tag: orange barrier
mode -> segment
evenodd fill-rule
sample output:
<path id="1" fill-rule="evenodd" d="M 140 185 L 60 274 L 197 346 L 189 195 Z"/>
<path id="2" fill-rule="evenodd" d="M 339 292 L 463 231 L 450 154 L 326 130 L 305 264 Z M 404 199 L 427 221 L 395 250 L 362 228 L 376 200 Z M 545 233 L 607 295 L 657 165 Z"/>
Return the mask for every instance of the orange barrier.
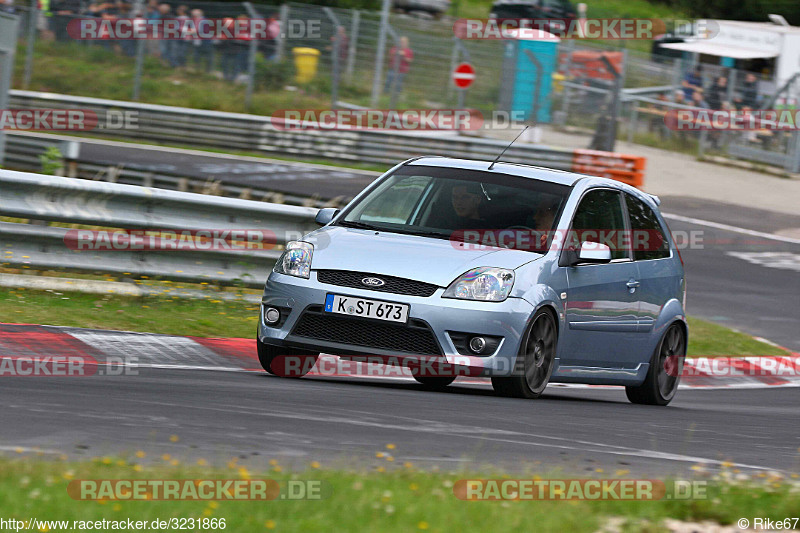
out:
<path id="1" fill-rule="evenodd" d="M 614 179 L 641 189 L 644 184 L 644 171 L 647 158 L 617 153 L 582 149 L 574 149 L 571 171 Z"/>

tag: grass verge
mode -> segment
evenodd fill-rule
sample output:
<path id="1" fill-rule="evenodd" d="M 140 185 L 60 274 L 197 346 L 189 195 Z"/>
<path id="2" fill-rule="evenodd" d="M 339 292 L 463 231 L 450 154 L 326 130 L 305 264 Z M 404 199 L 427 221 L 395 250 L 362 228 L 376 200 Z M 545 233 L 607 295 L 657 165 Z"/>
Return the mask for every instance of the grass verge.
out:
<path id="1" fill-rule="evenodd" d="M 224 301 L 215 298 L 212 291 L 207 299 L 189 300 L 170 296 L 168 291 L 163 296 L 125 297 L 112 294 L 102 295 L 16 289 L 0 289 L 0 322 L 15 323 L 54 324 L 66 326 L 118 330 L 127 330 L 166 334 L 217 337 L 253 337 L 256 326 L 258 306 L 244 302 Z M 695 318 L 690 318 L 689 356 L 725 355 L 730 356 L 757 355 L 790 355 L 785 350 L 754 339 L 749 335 Z"/>
<path id="2" fill-rule="evenodd" d="M 457 499 L 452 488 L 460 479 L 497 479 L 504 476 L 498 473 L 438 472 L 417 470 L 412 464 L 383 467 L 364 472 L 321 469 L 317 463 L 302 473 L 283 471 L 275 460 L 269 472 L 252 472 L 234 460 L 224 469 L 211 469 L 207 466 L 185 465 L 166 455 L 160 464 L 144 466 L 128 460 L 108 457 L 80 463 L 27 459 L 0 459 L 0 494 L 6 511 L 3 518 L 62 520 L 168 520 L 172 518 L 225 518 L 227 531 L 437 531 L 511 531 L 535 524 L 537 531 L 596 531 L 613 516 L 627 519 L 638 531 L 659 531 L 658 524 L 666 518 L 694 521 L 709 520 L 723 524 L 735 524 L 740 517 L 768 517 L 775 519 L 796 515 L 800 500 L 795 479 L 774 474 L 751 477 L 733 473 L 730 468 L 711 478 L 706 478 L 707 491 L 705 499 L 641 501 L 608 500 L 469 502 Z M 315 500 L 237 501 L 119 501 L 73 500 L 67 491 L 69 481 L 80 480 L 122 479 L 256 479 L 273 480 L 284 486 L 290 481 L 318 481 L 323 497 Z M 520 473 L 516 478 L 537 479 L 530 473 Z M 625 479 L 626 471 L 620 471 L 609 477 Z"/>

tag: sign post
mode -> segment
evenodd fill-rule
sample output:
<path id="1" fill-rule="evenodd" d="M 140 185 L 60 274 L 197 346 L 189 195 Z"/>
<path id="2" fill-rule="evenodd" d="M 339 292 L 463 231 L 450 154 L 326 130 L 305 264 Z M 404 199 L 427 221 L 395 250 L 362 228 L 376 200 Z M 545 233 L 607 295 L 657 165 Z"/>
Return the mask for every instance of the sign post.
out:
<path id="1" fill-rule="evenodd" d="M 18 17 L 13 15 L 0 12 L 0 112 L 8 108 L 9 104 L 9 92 L 11 88 L 11 80 L 13 69 L 14 57 L 17 43 Z M 2 165 L 5 157 L 5 134 L 2 130 L 2 126 L 0 124 L 0 165 Z"/>
<path id="2" fill-rule="evenodd" d="M 463 109 L 465 106 L 465 101 L 466 91 L 473 83 L 476 77 L 476 73 L 474 67 L 469 63 L 460 63 L 454 70 L 452 74 L 452 80 L 454 84 L 459 91 L 458 102 L 459 109 Z"/>

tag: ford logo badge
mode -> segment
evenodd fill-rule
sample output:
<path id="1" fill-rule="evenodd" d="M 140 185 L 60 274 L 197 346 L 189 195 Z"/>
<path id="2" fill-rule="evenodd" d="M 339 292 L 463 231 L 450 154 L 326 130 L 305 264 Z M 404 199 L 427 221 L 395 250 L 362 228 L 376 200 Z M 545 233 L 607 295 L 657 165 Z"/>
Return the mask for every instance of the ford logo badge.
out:
<path id="1" fill-rule="evenodd" d="M 385 281 L 381 279 L 373 277 L 362 278 L 361 283 L 364 285 L 370 287 L 380 287 L 385 285 Z"/>

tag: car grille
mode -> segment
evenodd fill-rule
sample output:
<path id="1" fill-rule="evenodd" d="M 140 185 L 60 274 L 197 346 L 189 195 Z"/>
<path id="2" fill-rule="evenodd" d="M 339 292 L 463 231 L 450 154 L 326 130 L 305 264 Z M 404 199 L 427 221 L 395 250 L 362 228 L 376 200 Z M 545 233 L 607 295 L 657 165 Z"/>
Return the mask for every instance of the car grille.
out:
<path id="1" fill-rule="evenodd" d="M 436 285 L 392 276 L 378 275 L 368 273 L 339 270 L 319 270 L 317 273 L 317 279 L 322 283 L 374 291 L 406 295 L 427 297 L 432 296 L 439 286 Z M 367 277 L 376 277 L 384 281 L 385 285 L 379 287 L 367 286 L 361 283 L 361 280 Z"/>
<path id="2" fill-rule="evenodd" d="M 321 307 L 316 306 L 306 310 L 299 320 L 292 333 L 295 336 L 368 348 L 422 355 L 442 355 L 431 328 L 425 321 L 410 318 L 408 325 L 382 323 L 369 320 L 334 315 L 323 312 Z"/>

